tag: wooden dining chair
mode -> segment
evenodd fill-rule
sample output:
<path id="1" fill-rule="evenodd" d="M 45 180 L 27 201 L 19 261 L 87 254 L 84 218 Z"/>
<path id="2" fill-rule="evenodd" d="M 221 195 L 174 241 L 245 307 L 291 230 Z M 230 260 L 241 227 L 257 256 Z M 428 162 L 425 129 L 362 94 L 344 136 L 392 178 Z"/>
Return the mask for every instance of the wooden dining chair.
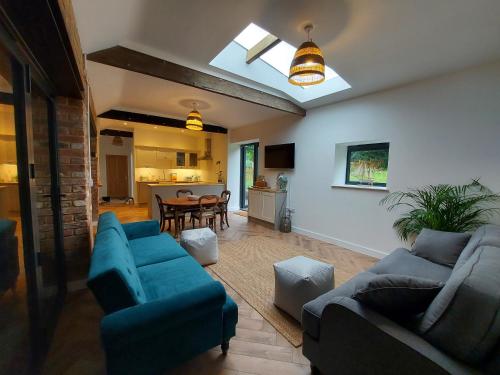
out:
<path id="1" fill-rule="evenodd" d="M 193 228 L 195 228 L 195 222 L 197 219 L 201 228 L 204 219 L 205 223 L 205 226 L 207 226 L 216 232 L 216 208 L 218 205 L 220 198 L 216 195 L 204 195 L 199 198 L 198 205 L 198 210 L 191 213 L 191 217 L 193 218 Z"/>
<path id="2" fill-rule="evenodd" d="M 193 195 L 193 192 L 191 190 L 187 189 L 178 189 L 176 193 L 176 197 L 179 198 L 182 196 Z"/>
<path id="3" fill-rule="evenodd" d="M 193 195 L 193 192 L 189 189 L 180 189 L 176 191 L 176 197 L 179 198 L 181 197 L 185 197 L 189 195 Z M 182 213 L 182 229 L 184 229 L 185 223 L 185 214 L 186 212 L 190 212 L 192 210 L 188 210 Z M 192 216 L 191 215 L 190 221 L 194 228 L 194 220 Z"/>
<path id="4" fill-rule="evenodd" d="M 173 220 L 175 216 L 173 211 L 168 209 L 167 208 L 165 204 L 163 202 L 161 197 L 157 194 L 155 194 L 155 197 L 157 201 L 159 209 L 160 215 L 160 231 L 163 232 L 165 228 L 165 224 L 167 220 L 168 222 L 168 231 L 172 230 L 171 229 L 171 220 Z"/>
<path id="5" fill-rule="evenodd" d="M 218 205 L 216 208 L 216 213 L 221 216 L 220 217 L 220 225 L 222 231 L 223 229 L 224 221 L 229 228 L 228 215 L 228 204 L 231 196 L 231 192 L 229 190 L 225 190 L 223 191 L 222 191 L 220 200 Z"/>

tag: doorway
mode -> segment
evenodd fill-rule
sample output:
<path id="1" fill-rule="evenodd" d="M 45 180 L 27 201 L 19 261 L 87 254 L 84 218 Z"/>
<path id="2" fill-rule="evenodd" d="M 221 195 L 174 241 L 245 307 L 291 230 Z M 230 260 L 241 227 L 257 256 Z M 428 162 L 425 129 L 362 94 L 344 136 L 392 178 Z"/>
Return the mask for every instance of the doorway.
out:
<path id="1" fill-rule="evenodd" d="M 245 210 L 248 208 L 248 188 L 254 185 L 258 174 L 258 143 L 251 143 L 249 144 L 245 144 L 240 146 L 240 156 L 241 160 L 240 175 L 240 209 Z"/>
<path id="2" fill-rule="evenodd" d="M 106 157 L 106 173 L 107 191 L 107 195 L 112 198 L 117 198 L 121 199 L 126 198 L 129 196 L 128 186 L 129 188 L 128 169 L 128 155 L 112 155 L 108 154 Z"/>

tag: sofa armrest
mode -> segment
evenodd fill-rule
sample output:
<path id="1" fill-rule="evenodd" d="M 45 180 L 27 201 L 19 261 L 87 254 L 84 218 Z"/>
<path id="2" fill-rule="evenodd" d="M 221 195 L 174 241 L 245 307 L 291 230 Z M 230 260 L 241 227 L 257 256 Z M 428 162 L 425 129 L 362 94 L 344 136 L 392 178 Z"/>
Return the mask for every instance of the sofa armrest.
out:
<path id="1" fill-rule="evenodd" d="M 160 234 L 160 228 L 158 220 L 149 220 L 147 221 L 143 221 L 130 223 L 122 224 L 123 229 L 126 235 L 128 240 L 131 240 L 144 237 L 150 236 L 154 236 Z"/>
<path id="2" fill-rule="evenodd" d="M 479 372 L 445 354 L 416 334 L 377 312 L 348 297 L 336 297 L 325 308 L 321 317 L 320 348 L 320 357 L 327 362 L 322 364 L 329 369 L 347 369 L 350 373 L 419 374 L 479 374 Z"/>
<path id="3" fill-rule="evenodd" d="M 207 284 L 166 299 L 149 302 L 130 307 L 105 316 L 101 323 L 101 333 L 104 347 L 115 349 L 121 345 L 139 341 L 163 333 L 171 327 L 179 325 L 200 317 L 216 309 L 220 309 L 222 318 L 222 308 L 226 299 L 226 291 L 220 282 L 214 281 Z"/>

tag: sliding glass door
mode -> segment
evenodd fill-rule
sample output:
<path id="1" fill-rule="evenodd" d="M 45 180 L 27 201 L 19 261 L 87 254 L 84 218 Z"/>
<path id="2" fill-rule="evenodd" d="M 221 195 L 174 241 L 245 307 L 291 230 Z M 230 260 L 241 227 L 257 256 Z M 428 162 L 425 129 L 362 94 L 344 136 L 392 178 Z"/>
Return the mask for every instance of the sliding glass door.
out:
<path id="1" fill-rule="evenodd" d="M 65 285 L 61 201 L 58 177 L 57 137 L 53 103 L 45 90 L 41 88 L 42 79 L 33 79 L 29 64 L 20 62 L 24 55 L 17 56 L 15 46 L 0 43 L 0 348 L 0 373 L 30 374 L 36 372 L 47 349 L 65 292 Z"/>
<path id="2" fill-rule="evenodd" d="M 258 172 L 258 143 L 251 143 L 251 144 L 240 145 L 241 161 L 240 190 L 240 208 L 245 210 L 248 206 L 248 188 L 254 185 Z"/>

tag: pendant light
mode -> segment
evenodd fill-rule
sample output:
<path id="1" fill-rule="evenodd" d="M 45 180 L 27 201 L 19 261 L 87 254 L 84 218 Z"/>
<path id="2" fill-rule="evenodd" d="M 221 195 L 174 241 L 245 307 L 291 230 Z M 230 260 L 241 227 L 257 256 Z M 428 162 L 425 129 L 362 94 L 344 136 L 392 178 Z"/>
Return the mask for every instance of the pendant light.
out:
<path id="1" fill-rule="evenodd" d="M 313 28 L 313 24 L 307 24 L 304 28 L 308 36 L 308 40 L 300 45 L 295 54 L 290 67 L 288 83 L 299 86 L 307 86 L 319 84 L 325 80 L 325 65 L 322 53 L 319 47 L 314 43 L 310 37 L 310 32 Z"/>
<path id="2" fill-rule="evenodd" d="M 186 128 L 192 130 L 200 131 L 203 130 L 203 126 L 201 114 L 196 110 L 196 103 L 193 103 L 193 109 L 188 115 L 186 122 Z"/>

